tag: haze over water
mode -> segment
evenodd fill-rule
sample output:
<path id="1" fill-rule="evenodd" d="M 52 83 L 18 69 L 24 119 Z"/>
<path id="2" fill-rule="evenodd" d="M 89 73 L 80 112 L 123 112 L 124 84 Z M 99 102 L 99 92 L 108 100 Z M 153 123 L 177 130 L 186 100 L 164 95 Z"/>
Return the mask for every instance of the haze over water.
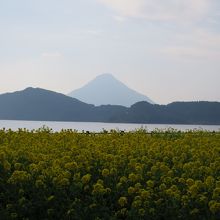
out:
<path id="1" fill-rule="evenodd" d="M 85 122 L 62 122 L 30 121 L 24 121 L 4 120 L 0 120 L 0 129 L 4 128 L 7 129 L 17 130 L 20 128 L 24 128 L 30 130 L 41 128 L 44 126 L 51 128 L 54 131 L 60 131 L 63 129 L 69 129 L 76 130 L 80 132 L 85 131 L 95 132 L 99 132 L 104 130 L 108 130 L 109 131 L 112 129 L 127 131 L 133 131 L 137 129 L 143 128 L 150 132 L 156 129 L 167 129 L 171 128 L 183 131 L 192 130 L 196 129 L 199 130 L 216 131 L 220 131 L 220 125 L 179 125 L 157 124 L 133 124 L 111 123 L 107 123 Z"/>

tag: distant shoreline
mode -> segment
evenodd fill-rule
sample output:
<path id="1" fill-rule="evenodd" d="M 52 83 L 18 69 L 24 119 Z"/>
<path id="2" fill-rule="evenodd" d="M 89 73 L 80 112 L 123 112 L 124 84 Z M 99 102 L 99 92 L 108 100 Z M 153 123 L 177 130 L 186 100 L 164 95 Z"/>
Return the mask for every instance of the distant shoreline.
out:
<path id="1" fill-rule="evenodd" d="M 62 130 L 69 130 L 67 129 L 76 130 L 79 132 L 93 132 L 98 133 L 100 132 L 113 130 L 126 132 L 138 130 L 146 130 L 146 132 L 151 132 L 157 130 L 162 130 L 166 131 L 171 130 L 181 131 L 198 130 L 205 131 L 216 132 L 220 131 L 220 125 L 188 125 L 166 124 L 142 124 L 132 123 L 134 124 L 128 123 L 117 123 L 85 122 L 72 122 L 50 121 L 33 121 L 11 120 L 0 120 L 0 129 L 10 129 L 15 131 L 19 129 L 36 130 L 40 128 L 46 127 L 54 131 L 58 132 Z"/>

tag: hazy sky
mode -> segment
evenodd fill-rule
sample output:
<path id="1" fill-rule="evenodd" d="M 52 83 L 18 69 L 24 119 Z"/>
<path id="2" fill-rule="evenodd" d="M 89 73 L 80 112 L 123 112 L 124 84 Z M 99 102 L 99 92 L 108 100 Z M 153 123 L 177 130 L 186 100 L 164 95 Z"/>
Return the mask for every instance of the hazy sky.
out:
<path id="1" fill-rule="evenodd" d="M 0 0 L 0 93 L 23 89 L 30 86 L 39 87 L 66 93 L 80 87 L 101 73 L 111 73 L 130 87 L 148 96 L 157 103 L 167 103 L 178 100 L 215 100 L 220 101 L 220 0 L 214 0 L 74 0 Z"/>

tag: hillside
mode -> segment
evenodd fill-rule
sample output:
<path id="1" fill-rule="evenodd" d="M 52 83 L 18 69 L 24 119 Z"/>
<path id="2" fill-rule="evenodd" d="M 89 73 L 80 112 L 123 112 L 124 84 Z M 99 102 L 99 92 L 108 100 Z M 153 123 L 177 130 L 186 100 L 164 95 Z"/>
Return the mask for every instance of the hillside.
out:
<path id="1" fill-rule="evenodd" d="M 174 102 L 167 105 L 153 105 L 146 102 L 139 102 L 133 105 L 127 110 L 126 114 L 124 114 L 114 118 L 114 122 L 138 123 L 169 124 L 200 124 L 207 125 L 205 124 L 220 125 L 220 102 L 210 102 L 202 101 L 200 102 Z"/>
<path id="2" fill-rule="evenodd" d="M 0 96 L 0 119 L 21 120 L 35 120 L 52 121 L 50 120 L 59 121 L 80 121 L 87 120 L 91 117 L 90 112 L 92 113 L 93 106 L 82 102 L 76 99 L 66 96 L 62 94 L 38 88 L 28 88 L 24 90 L 12 93 L 7 93 Z"/>

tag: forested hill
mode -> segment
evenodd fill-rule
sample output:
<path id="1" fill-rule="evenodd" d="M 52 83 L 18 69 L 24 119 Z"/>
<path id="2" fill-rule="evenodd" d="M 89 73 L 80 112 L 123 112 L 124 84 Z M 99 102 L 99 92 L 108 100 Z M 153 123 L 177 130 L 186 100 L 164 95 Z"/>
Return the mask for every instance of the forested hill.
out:
<path id="1" fill-rule="evenodd" d="M 30 120 L 53 121 L 71 121 L 94 122 L 107 122 L 130 123 L 155 123 L 178 124 L 220 124 L 220 102 L 176 102 L 166 105 L 161 105 L 151 104 L 147 102 L 140 102 L 136 103 L 130 107 L 126 107 L 117 105 L 104 105 L 96 107 L 92 105 L 84 103 L 78 100 L 59 93 L 54 92 L 38 88 L 28 88 L 24 90 L 12 93 L 8 93 L 0 95 L 0 120 Z"/>
<path id="2" fill-rule="evenodd" d="M 87 112 L 92 112 L 93 106 L 79 101 L 79 100 L 66 96 L 62 94 L 38 88 L 28 88 L 24 90 L 12 93 L 7 93 L 0 96 L 0 119 L 17 120 L 28 120 L 63 121 L 83 121 L 88 120 L 92 117 Z"/>
<path id="3" fill-rule="evenodd" d="M 166 105 L 153 105 L 146 102 L 139 102 L 133 105 L 128 109 L 127 113 L 120 116 L 114 119 L 116 122 L 137 123 L 147 123 L 170 124 L 204 124 L 220 125 L 220 102 L 208 102 L 202 101 L 200 102 L 174 102 L 170 104 Z"/>

